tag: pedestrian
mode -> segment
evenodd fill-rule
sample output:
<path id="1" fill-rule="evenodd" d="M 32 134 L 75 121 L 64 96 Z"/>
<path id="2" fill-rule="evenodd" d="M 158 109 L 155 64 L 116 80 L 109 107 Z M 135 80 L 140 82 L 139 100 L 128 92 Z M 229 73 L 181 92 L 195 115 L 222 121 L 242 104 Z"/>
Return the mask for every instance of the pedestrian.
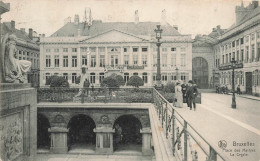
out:
<path id="1" fill-rule="evenodd" d="M 225 84 L 225 94 L 228 94 L 229 93 L 228 88 L 227 84 L 226 86 Z"/>
<path id="2" fill-rule="evenodd" d="M 183 99 L 183 103 L 187 103 L 186 93 L 188 85 L 187 87 L 187 85 L 185 81 L 181 86 L 182 88 Z"/>
<path id="3" fill-rule="evenodd" d="M 196 109 L 196 107 L 195 98 L 197 97 L 198 93 L 197 85 L 195 84 L 194 83 L 191 79 L 188 83 L 188 88 L 186 94 L 187 94 L 188 102 L 190 109 L 191 111 L 192 109 L 192 104 L 195 112 Z"/>
<path id="4" fill-rule="evenodd" d="M 86 78 L 83 84 L 84 94 L 86 90 L 87 92 L 87 96 L 89 92 L 88 93 L 88 89 L 90 85 L 90 84 L 87 78 Z"/>
<path id="5" fill-rule="evenodd" d="M 220 86 L 216 85 L 216 93 L 219 93 L 219 87 Z"/>
<path id="6" fill-rule="evenodd" d="M 93 82 L 91 86 L 92 92 L 94 92 L 94 86 Z"/>
<path id="7" fill-rule="evenodd" d="M 177 100 L 175 104 L 176 107 L 178 107 L 182 108 L 183 106 L 183 97 L 182 90 L 179 80 L 176 84 L 175 89 L 175 97 Z"/>
<path id="8" fill-rule="evenodd" d="M 237 88 L 237 94 L 240 95 L 241 93 L 240 85 L 238 85 Z"/>

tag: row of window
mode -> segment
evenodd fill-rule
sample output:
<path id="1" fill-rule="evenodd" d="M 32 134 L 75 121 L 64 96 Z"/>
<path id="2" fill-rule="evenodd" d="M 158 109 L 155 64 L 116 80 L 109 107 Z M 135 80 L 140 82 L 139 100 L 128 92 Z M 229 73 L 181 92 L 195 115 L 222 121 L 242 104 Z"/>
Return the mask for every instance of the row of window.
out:
<path id="1" fill-rule="evenodd" d="M 257 43 L 257 50 L 255 54 L 255 44 L 251 45 L 251 53 L 248 52 L 250 52 L 249 50 L 249 46 L 246 46 L 245 48 L 245 52 L 244 54 L 244 49 L 238 50 L 235 52 L 230 53 L 228 54 L 222 55 L 222 64 L 230 63 L 233 57 L 237 62 L 248 62 L 259 61 L 260 57 L 260 43 Z M 218 57 L 216 60 L 215 58 L 215 66 L 218 67 L 220 66 L 219 61 L 220 61 Z M 249 59 L 250 53 L 251 55 L 251 59 Z"/>
<path id="2" fill-rule="evenodd" d="M 39 53 L 28 52 L 26 51 L 18 50 L 19 57 L 20 56 L 29 56 L 39 58 Z"/>
<path id="3" fill-rule="evenodd" d="M 64 53 L 66 53 L 70 51 L 76 53 L 75 52 L 79 51 L 78 50 L 77 48 L 70 48 L 63 48 L 60 50 L 60 48 L 56 48 L 52 49 L 48 48 L 44 51 L 46 51 L 46 53 L 54 52 L 55 53 L 59 53 L 61 51 Z M 88 52 L 86 51 L 94 52 L 98 49 L 99 52 L 105 52 L 105 47 L 88 47 L 90 48 L 85 47 L 81 47 L 80 50 L 82 52 Z M 123 47 L 123 52 L 139 52 L 139 47 Z M 119 47 L 107 47 L 108 52 L 120 52 L 121 48 Z M 142 47 L 140 48 L 141 52 L 148 52 L 148 47 Z M 168 51 L 168 48 L 166 47 L 162 47 L 162 52 L 166 52 Z M 174 47 L 170 48 L 169 49 L 171 52 L 175 52 L 176 50 L 176 48 Z M 186 48 L 181 48 L 181 52 L 185 52 L 186 50 Z M 153 51 L 156 52 L 157 50 L 157 48 L 153 48 Z M 130 50 L 131 49 L 133 50 Z"/>
<path id="4" fill-rule="evenodd" d="M 177 80 L 177 76 L 176 73 L 171 73 L 167 75 L 166 73 L 161 75 L 161 80 L 164 81 Z M 71 78 L 69 77 L 68 73 L 62 73 L 62 76 L 67 80 L 71 79 L 71 84 L 72 83 L 75 84 L 77 76 L 77 73 L 73 73 L 71 74 Z M 96 83 L 96 73 L 90 73 L 89 77 L 90 83 Z M 145 72 L 141 74 L 142 80 L 143 78 L 144 83 L 148 83 L 148 74 Z M 188 80 L 188 73 L 181 73 L 180 75 L 180 79 L 184 81 Z M 124 73 L 123 78 L 124 76 L 124 81 L 127 82 L 129 80 L 130 76 L 130 74 L 128 73 Z M 100 73 L 97 75 L 99 78 L 99 84 L 104 78 L 105 73 Z M 50 73 L 46 73 L 45 75 L 45 79 L 47 80 L 49 79 L 51 75 Z M 154 72 L 153 77 L 153 81 L 156 81 L 156 75 Z M 133 73 L 133 76 L 137 76 L 140 74 L 138 73 Z M 61 75 L 58 73 L 54 73 L 54 75 Z"/>
<path id="5" fill-rule="evenodd" d="M 110 65 L 113 66 L 118 66 L 119 64 L 119 56 L 117 55 L 110 55 Z M 96 59 L 96 55 L 91 55 L 90 58 L 90 67 L 97 67 Z M 99 55 L 99 67 L 105 67 L 105 55 Z M 60 57 L 59 55 L 55 55 L 54 58 L 54 67 L 60 67 Z M 71 61 L 71 65 L 72 67 L 76 67 L 78 66 L 77 62 L 78 63 L 77 59 L 78 59 L 76 55 L 73 55 Z M 162 67 L 167 67 L 168 63 L 167 64 L 168 58 L 166 54 L 163 54 L 162 57 Z M 51 67 L 51 55 L 46 55 L 45 63 L 45 67 Z M 141 61 L 143 66 L 147 66 L 148 64 L 148 56 L 146 55 L 142 55 Z M 64 67 L 68 67 L 69 57 L 64 55 L 62 58 L 63 58 L 63 62 L 62 66 Z M 174 54 L 170 56 L 171 61 L 170 59 L 171 66 L 176 66 L 176 54 Z M 181 66 L 184 67 L 186 66 L 186 54 L 181 54 Z M 87 67 L 88 63 L 87 57 L 86 55 L 82 55 L 81 60 L 81 65 L 86 65 Z M 139 57 L 136 53 L 135 55 L 134 53 L 132 63 L 133 61 L 133 65 L 138 65 L 139 59 Z M 124 55 L 123 60 L 124 58 L 124 65 L 129 65 L 129 55 Z M 155 53 L 153 56 L 153 63 L 155 67 L 157 63 L 157 56 Z"/>
<path id="6" fill-rule="evenodd" d="M 246 36 L 233 41 L 221 47 L 223 52 L 225 51 L 223 50 L 231 49 L 231 47 L 233 48 L 237 46 L 245 44 L 244 43 L 244 39 L 246 44 L 247 43 L 248 43 L 251 36 L 251 44 L 254 44 L 255 37 L 255 33 L 252 33 Z M 260 31 L 259 31 L 257 32 L 256 33 L 256 39 L 260 39 Z M 216 48 L 215 53 L 220 52 L 220 48 L 218 49 L 217 50 Z"/>
<path id="7" fill-rule="evenodd" d="M 223 84 L 227 84 L 231 85 L 232 83 L 232 73 L 231 71 L 229 72 L 224 72 L 220 74 L 220 83 Z M 242 71 L 238 71 L 234 73 L 234 79 L 235 85 L 243 85 L 244 87 L 244 73 Z M 252 86 L 259 86 L 260 84 L 259 82 L 260 78 L 260 72 L 258 70 L 254 70 L 256 71 L 253 71 L 252 80 Z"/>
<path id="8" fill-rule="evenodd" d="M 22 60 L 27 60 L 31 62 L 32 64 L 31 68 L 40 68 L 39 59 L 39 53 L 28 52 L 20 50 L 18 50 L 18 54 L 17 59 Z"/>

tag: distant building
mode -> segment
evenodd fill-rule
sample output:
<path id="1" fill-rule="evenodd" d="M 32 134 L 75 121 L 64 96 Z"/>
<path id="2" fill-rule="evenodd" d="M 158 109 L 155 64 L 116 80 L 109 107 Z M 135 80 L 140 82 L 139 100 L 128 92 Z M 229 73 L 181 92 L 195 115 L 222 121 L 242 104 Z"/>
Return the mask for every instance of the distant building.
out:
<path id="1" fill-rule="evenodd" d="M 253 1 L 249 6 L 245 7 L 243 3 L 239 6 L 236 7 L 236 23 L 233 25 L 223 33 L 217 36 L 215 35 L 211 36 L 216 38 L 217 42 L 213 43 L 214 61 L 214 75 L 219 77 L 219 85 L 227 85 L 229 89 L 231 89 L 232 81 L 232 73 L 230 60 L 231 61 L 233 57 L 237 62 L 235 73 L 235 88 L 239 85 L 243 93 L 253 94 L 260 95 L 260 81 L 259 83 L 260 75 L 260 36 L 260 9 L 258 1 Z"/>
<path id="2" fill-rule="evenodd" d="M 158 22 L 139 22 L 138 11 L 135 12 L 135 22 L 103 22 L 99 20 L 92 20 L 91 11 L 89 9 L 88 16 L 83 17 L 83 22 L 80 22 L 78 15 L 75 15 L 73 23 L 70 17 L 64 20 L 65 25 L 49 37 L 42 38 L 40 48 L 41 63 L 40 65 L 41 73 L 40 86 L 45 86 L 47 79 L 52 75 L 57 75 L 62 76 L 67 79 L 71 86 L 77 86 L 75 83 L 76 77 L 80 75 L 82 65 L 86 65 L 88 68 L 87 72 L 89 76 L 90 83 L 96 84 L 94 86 L 99 86 L 103 78 L 114 72 L 123 76 L 126 83 L 130 77 L 134 75 L 138 75 L 144 80 L 145 86 L 152 86 L 156 81 L 157 48 L 155 42 L 156 42 L 154 29 L 156 29 L 156 25 L 161 24 Z M 163 33 L 162 31 L 161 62 L 162 83 L 166 84 L 168 82 L 176 80 L 178 78 L 184 81 L 191 79 L 192 75 L 192 42 L 191 35 L 181 35 L 178 31 L 177 27 L 172 26 L 166 23 L 162 25 Z"/>
<path id="3" fill-rule="evenodd" d="M 27 60 L 31 62 L 32 63 L 31 70 L 28 74 L 28 83 L 32 83 L 32 86 L 35 87 L 39 86 L 40 62 L 39 60 L 40 56 L 39 37 L 30 27 L 28 35 L 27 32 L 26 34 L 24 27 L 19 30 L 15 28 L 15 21 L 10 21 L 12 22 L 4 22 L 2 25 L 2 36 L 6 34 L 7 33 L 16 35 L 17 39 L 16 45 L 17 51 L 17 59 L 22 60 Z"/>

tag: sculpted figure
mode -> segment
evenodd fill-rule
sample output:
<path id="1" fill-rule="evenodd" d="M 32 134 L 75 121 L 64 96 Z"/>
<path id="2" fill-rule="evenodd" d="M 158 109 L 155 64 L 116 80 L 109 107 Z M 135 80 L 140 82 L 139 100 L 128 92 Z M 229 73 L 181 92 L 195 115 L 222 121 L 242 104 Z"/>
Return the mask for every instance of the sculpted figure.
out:
<path id="1" fill-rule="evenodd" d="M 3 39 L 1 52 L 5 55 L 1 55 L 3 59 L 4 78 L 5 82 L 13 83 L 15 82 L 24 83 L 26 79 L 26 73 L 30 70 L 31 64 L 31 62 L 26 60 L 21 60 L 17 59 L 16 38 L 15 34 L 14 36 L 13 34 L 8 36 L 8 34 L 7 33 Z"/>
<path id="2" fill-rule="evenodd" d="M 79 93 L 74 97 L 78 97 L 81 96 L 84 91 L 84 94 L 86 89 L 84 88 L 88 88 L 90 84 L 88 80 L 87 79 L 87 72 L 86 74 L 87 67 L 83 66 L 82 69 L 82 71 L 80 77 L 80 88 Z"/>

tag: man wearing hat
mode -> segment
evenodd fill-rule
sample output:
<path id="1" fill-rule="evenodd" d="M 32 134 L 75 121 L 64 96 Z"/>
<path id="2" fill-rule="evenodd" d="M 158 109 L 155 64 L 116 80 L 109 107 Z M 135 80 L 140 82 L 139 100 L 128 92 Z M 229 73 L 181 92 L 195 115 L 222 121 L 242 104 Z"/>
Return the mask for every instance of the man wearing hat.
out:
<path id="1" fill-rule="evenodd" d="M 196 110 L 196 106 L 195 99 L 198 94 L 198 91 L 196 85 L 194 85 L 194 83 L 191 79 L 188 83 L 188 86 L 186 94 L 188 102 L 188 108 L 189 106 L 191 111 L 192 109 L 192 105 L 193 103 L 194 111 Z"/>

